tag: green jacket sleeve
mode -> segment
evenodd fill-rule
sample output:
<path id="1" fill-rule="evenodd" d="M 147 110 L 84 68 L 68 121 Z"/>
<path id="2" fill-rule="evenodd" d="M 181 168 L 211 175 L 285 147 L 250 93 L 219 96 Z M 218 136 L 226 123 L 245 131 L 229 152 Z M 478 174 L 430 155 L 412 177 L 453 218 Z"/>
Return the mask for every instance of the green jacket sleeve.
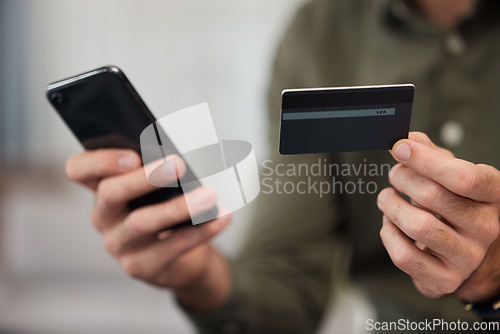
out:
<path id="1" fill-rule="evenodd" d="M 211 314 L 199 315 L 189 314 L 201 333 L 274 333 L 315 333 L 329 296 L 331 270 L 335 247 L 334 230 L 339 223 L 338 204 L 331 194 L 320 198 L 317 187 L 322 178 L 307 175 L 306 167 L 328 157 L 319 155 L 281 156 L 277 153 L 280 112 L 281 89 L 300 86 L 300 82 L 293 77 L 297 47 L 293 45 L 299 25 L 296 20 L 280 45 L 274 65 L 273 76 L 269 91 L 270 158 L 265 162 L 261 175 L 261 192 L 254 207 L 255 215 L 241 252 L 231 263 L 233 281 L 231 298 L 225 307 Z M 286 182 L 288 187 L 282 188 Z"/>

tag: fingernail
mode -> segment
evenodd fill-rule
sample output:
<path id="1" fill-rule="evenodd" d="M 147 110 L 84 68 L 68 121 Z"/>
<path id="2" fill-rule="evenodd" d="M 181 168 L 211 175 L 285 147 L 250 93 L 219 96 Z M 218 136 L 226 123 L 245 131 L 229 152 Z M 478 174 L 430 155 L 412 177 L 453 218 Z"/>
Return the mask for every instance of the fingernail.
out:
<path id="1" fill-rule="evenodd" d="M 405 143 L 402 143 L 396 148 L 394 153 L 396 158 L 401 161 L 408 161 L 411 155 L 411 149 L 409 145 Z"/>
<path id="2" fill-rule="evenodd" d="M 118 163 L 122 168 L 127 169 L 131 169 L 137 167 L 139 164 L 138 157 L 132 154 L 127 154 L 122 156 L 118 158 Z"/>
<path id="3" fill-rule="evenodd" d="M 213 191 L 209 188 L 204 187 L 200 187 L 192 191 L 189 195 L 188 201 L 197 208 L 202 209 L 206 209 L 212 207 L 214 204 L 213 195 Z"/>
<path id="4" fill-rule="evenodd" d="M 175 160 L 173 159 L 168 159 L 163 165 L 161 170 L 163 175 L 167 177 L 169 180 L 173 180 L 177 179 L 176 171 Z"/>

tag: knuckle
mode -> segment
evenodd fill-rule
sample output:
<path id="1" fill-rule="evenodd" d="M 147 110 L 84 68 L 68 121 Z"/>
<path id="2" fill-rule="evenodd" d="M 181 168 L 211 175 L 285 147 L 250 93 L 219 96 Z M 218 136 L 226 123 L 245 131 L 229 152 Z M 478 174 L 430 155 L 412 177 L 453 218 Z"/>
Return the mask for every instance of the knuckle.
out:
<path id="1" fill-rule="evenodd" d="M 393 185 L 395 185 L 399 179 L 401 175 L 401 169 L 403 166 L 402 164 L 398 163 L 397 162 L 391 169 L 389 173 L 389 182 Z"/>
<path id="2" fill-rule="evenodd" d="M 144 234 L 147 230 L 147 228 L 146 223 L 144 218 L 143 209 L 136 209 L 129 214 L 126 219 L 126 223 L 133 233 L 138 234 Z"/>
<path id="3" fill-rule="evenodd" d="M 457 290 L 463 282 L 464 278 L 456 272 L 451 272 L 453 273 L 448 273 L 445 277 L 437 281 L 437 283 L 436 292 L 443 295 L 447 295 L 451 294 Z"/>
<path id="4" fill-rule="evenodd" d="M 75 182 L 79 181 L 78 179 L 78 175 L 76 174 L 75 167 L 75 156 L 71 156 L 66 162 L 65 167 L 65 173 L 70 180 Z"/>
<path id="5" fill-rule="evenodd" d="M 463 194 L 468 194 L 476 192 L 480 185 L 479 177 L 478 179 L 477 174 L 477 166 L 474 165 L 473 168 L 465 168 L 458 172 L 457 179 L 457 183 L 462 190 Z"/>
<path id="6" fill-rule="evenodd" d="M 426 296 L 430 298 L 439 298 L 443 297 L 443 294 L 439 292 L 438 291 L 436 287 L 430 287 L 427 285 L 417 280 L 413 279 L 414 284 L 421 293 Z"/>
<path id="7" fill-rule="evenodd" d="M 492 195 L 491 201 L 498 201 L 500 198 L 500 187 L 498 187 L 500 180 L 500 172 L 494 167 L 490 165 L 481 164 L 476 165 L 477 169 L 481 171 L 481 175 L 483 176 L 483 180 L 488 192 Z"/>
<path id="8" fill-rule="evenodd" d="M 105 238 L 104 241 L 104 247 L 106 251 L 110 254 L 114 256 L 116 256 L 118 253 L 116 244 L 113 239 L 109 238 Z"/>
<path id="9" fill-rule="evenodd" d="M 454 153 L 448 149 L 440 147 L 442 148 L 439 149 L 441 149 L 443 153 L 451 157 L 455 157 Z"/>
<path id="10" fill-rule="evenodd" d="M 142 279 L 145 277 L 145 273 L 143 267 L 143 265 L 133 256 L 131 255 L 120 258 L 120 263 L 123 269 L 127 275 L 133 278 L 138 279 Z"/>
<path id="11" fill-rule="evenodd" d="M 426 133 L 422 132 L 417 132 L 418 136 L 420 136 L 423 140 L 427 142 L 431 142 L 430 138 L 428 137 Z"/>
<path id="12" fill-rule="evenodd" d="M 413 267 L 414 261 L 414 257 L 409 252 L 405 251 L 400 251 L 393 254 L 392 258 L 393 262 L 396 266 L 397 267 L 403 271 L 407 272 L 409 268 Z"/>
<path id="13" fill-rule="evenodd" d="M 422 217 L 413 224 L 410 225 L 410 232 L 413 239 L 420 241 L 427 240 L 430 234 L 433 232 L 434 228 L 433 220 L 430 215 L 431 214 L 427 213 L 423 215 L 422 216 Z"/>
<path id="14" fill-rule="evenodd" d="M 425 206 L 428 206 L 435 203 L 439 203 L 443 201 L 443 197 L 445 196 L 445 192 L 444 188 L 440 185 L 436 183 L 432 182 L 434 183 L 429 184 L 426 188 L 422 193 L 421 195 L 422 199 L 420 200 L 424 203 L 421 203 Z"/>
<path id="15" fill-rule="evenodd" d="M 488 176 L 486 177 L 496 174 L 498 174 L 498 170 L 494 167 L 490 165 L 484 164 L 475 164 L 476 168 L 484 172 Z"/>
<path id="16" fill-rule="evenodd" d="M 468 264 L 470 271 L 471 272 L 478 268 L 481 263 L 482 263 L 484 259 L 486 254 L 486 250 L 481 247 L 470 247 L 469 250 L 469 259 Z"/>
<path id="17" fill-rule="evenodd" d="M 117 197 L 117 190 L 115 186 L 107 179 L 105 179 L 100 182 L 99 183 L 97 187 L 96 196 L 97 200 L 104 204 L 114 204 L 118 202 Z"/>
<path id="18" fill-rule="evenodd" d="M 418 131 L 412 131 L 410 134 L 410 139 L 413 139 L 417 141 L 425 144 L 429 144 L 430 140 L 426 134 L 422 132 Z"/>
<path id="19" fill-rule="evenodd" d="M 391 235 L 390 229 L 388 228 L 387 224 L 383 224 L 379 232 L 380 237 L 384 245 L 389 242 Z"/>
<path id="20" fill-rule="evenodd" d="M 392 188 L 387 188 L 381 191 L 385 193 L 386 198 L 384 201 L 384 207 L 382 211 L 390 220 L 396 223 L 400 223 L 400 216 L 402 209 L 400 201 L 401 198 L 395 192 Z"/>
<path id="21" fill-rule="evenodd" d="M 97 231 L 101 232 L 103 231 L 102 224 L 101 216 L 98 211 L 94 208 L 91 213 L 90 216 L 90 221 L 92 225 Z"/>
<path id="22" fill-rule="evenodd" d="M 498 219 L 485 223 L 484 231 L 485 239 L 488 245 L 492 244 L 498 237 L 499 236 L 500 226 Z"/>
<path id="23" fill-rule="evenodd" d="M 482 205 L 481 209 L 477 210 L 475 215 L 473 218 L 477 223 L 474 224 L 474 228 L 481 239 L 488 245 L 489 245 L 497 239 L 499 235 L 500 229 L 500 225 L 498 211 L 493 205 Z"/>
<path id="24" fill-rule="evenodd" d="M 383 224 L 379 232 L 380 237 L 383 242 L 386 240 L 389 235 L 389 233 L 388 232 L 385 224 Z"/>

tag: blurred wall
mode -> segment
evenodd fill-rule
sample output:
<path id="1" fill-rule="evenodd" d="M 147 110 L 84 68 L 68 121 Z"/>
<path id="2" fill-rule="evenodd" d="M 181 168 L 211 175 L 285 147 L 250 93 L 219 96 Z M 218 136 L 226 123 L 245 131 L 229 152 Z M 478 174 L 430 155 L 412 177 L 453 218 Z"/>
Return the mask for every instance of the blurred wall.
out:
<path id="1" fill-rule="evenodd" d="M 122 68 L 153 112 L 160 116 L 200 102 L 208 101 L 220 138 L 247 140 L 253 144 L 258 160 L 266 155 L 265 93 L 274 49 L 285 26 L 302 0 L 245 1 L 225 0 L 74 0 L 0 0 L 0 201 L 0 254 L 2 271 L 0 278 L 0 326 L 31 333 L 189 333 L 193 330 L 176 308 L 171 296 L 128 279 L 114 261 L 103 251 L 101 238 L 87 223 L 93 199 L 89 193 L 65 180 L 64 163 L 68 156 L 82 149 L 45 100 L 45 86 L 50 82 L 104 65 L 113 64 Z M 236 250 L 252 209 L 250 205 L 236 214 L 234 222 L 216 242 L 229 255 Z"/>
<path id="2" fill-rule="evenodd" d="M 301 0 L 255 1 L 205 0 L 109 0 L 105 1 L 21 0 L 4 0 L 2 18 L 3 41 L 2 52 L 2 80 L 5 88 L 2 98 L 2 113 L 7 115 L 2 126 L 5 141 L 7 162 L 23 162 L 36 165 L 47 164 L 59 165 L 59 161 L 79 148 L 45 101 L 44 92 L 47 83 L 106 64 L 115 64 L 122 67 L 153 111 L 157 113 L 168 113 L 199 102 L 208 101 L 214 113 L 215 120 L 222 135 L 230 137 L 244 137 L 257 145 L 262 145 L 262 129 L 263 93 L 267 79 L 269 60 L 284 21 Z"/>

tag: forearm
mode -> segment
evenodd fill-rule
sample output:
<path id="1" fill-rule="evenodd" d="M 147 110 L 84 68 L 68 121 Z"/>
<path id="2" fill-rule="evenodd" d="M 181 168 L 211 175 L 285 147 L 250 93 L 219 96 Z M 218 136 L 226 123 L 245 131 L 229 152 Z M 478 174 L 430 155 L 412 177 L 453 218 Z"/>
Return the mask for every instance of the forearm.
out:
<path id="1" fill-rule="evenodd" d="M 232 281 L 228 263 L 224 256 L 211 246 L 206 246 L 209 247 L 207 252 L 205 269 L 190 283 L 174 291 L 180 303 L 194 312 L 203 313 L 208 313 L 216 310 L 225 305 L 229 297 Z"/>

